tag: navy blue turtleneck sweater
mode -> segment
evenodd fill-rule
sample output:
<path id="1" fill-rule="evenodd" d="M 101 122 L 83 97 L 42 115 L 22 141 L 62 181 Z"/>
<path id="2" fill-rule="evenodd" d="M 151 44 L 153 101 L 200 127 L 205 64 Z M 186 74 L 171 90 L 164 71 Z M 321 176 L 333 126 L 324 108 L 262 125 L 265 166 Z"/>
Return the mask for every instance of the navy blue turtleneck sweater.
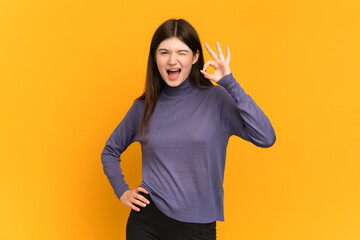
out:
<path id="1" fill-rule="evenodd" d="M 222 86 L 210 87 L 204 90 L 193 86 L 187 78 L 179 87 L 170 87 L 166 85 L 161 94 L 149 123 L 144 139 L 140 137 L 139 130 L 144 107 L 144 101 L 140 100 L 135 101 L 126 115 L 113 132 L 107 141 L 101 155 L 104 172 L 108 178 L 118 198 L 129 188 L 124 179 L 120 165 L 120 155 L 130 144 L 136 141 L 141 142 L 142 156 L 142 172 L 143 178 L 141 186 L 147 189 L 155 205 L 166 215 L 177 220 L 187 222 L 205 223 L 224 220 L 223 207 L 223 185 L 226 151 L 229 137 L 235 135 L 260 147 L 266 148 L 272 146 L 276 139 L 275 133 L 270 121 L 249 95 L 246 94 L 230 72 L 216 83 Z"/>

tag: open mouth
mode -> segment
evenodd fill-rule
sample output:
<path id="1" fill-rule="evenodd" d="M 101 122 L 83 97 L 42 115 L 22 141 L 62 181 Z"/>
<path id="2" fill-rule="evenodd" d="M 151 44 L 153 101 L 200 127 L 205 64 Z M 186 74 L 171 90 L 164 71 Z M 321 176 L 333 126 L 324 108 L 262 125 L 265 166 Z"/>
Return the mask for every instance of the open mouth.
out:
<path id="1" fill-rule="evenodd" d="M 174 80 L 176 80 L 178 77 L 181 71 L 181 69 L 173 69 L 171 70 L 167 70 L 167 72 L 169 79 Z"/>

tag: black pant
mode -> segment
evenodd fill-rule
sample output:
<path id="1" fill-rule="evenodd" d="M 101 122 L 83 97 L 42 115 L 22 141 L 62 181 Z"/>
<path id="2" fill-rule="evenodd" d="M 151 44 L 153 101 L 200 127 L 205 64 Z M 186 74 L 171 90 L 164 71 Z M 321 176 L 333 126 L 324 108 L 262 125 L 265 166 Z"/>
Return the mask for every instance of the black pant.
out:
<path id="1" fill-rule="evenodd" d="M 131 210 L 128 220 L 126 230 L 126 239 L 129 240 L 216 240 L 216 221 L 209 223 L 192 223 L 182 222 L 171 218 L 162 213 L 155 205 L 148 194 L 140 193 L 150 201 L 150 204 L 145 207 L 141 207 L 139 212 Z"/>

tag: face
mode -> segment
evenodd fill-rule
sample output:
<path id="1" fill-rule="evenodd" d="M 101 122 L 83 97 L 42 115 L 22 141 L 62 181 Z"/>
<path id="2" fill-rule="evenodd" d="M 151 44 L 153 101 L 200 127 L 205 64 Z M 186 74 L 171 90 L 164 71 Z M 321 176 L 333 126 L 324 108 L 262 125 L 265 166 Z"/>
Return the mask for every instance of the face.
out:
<path id="1" fill-rule="evenodd" d="M 160 43 L 156 51 L 156 60 L 157 66 L 161 76 L 168 86 L 172 87 L 176 87 L 183 83 L 186 79 L 190 73 L 192 66 L 198 59 L 199 55 L 199 51 L 194 55 L 191 49 L 182 41 L 175 37 L 171 37 L 166 39 Z"/>

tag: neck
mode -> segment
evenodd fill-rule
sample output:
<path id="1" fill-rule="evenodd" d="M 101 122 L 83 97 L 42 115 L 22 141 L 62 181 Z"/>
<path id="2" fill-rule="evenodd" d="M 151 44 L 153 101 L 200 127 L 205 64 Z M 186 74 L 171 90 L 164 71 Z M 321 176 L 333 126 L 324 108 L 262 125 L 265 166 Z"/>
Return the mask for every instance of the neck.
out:
<path id="1" fill-rule="evenodd" d="M 183 96 L 184 95 L 191 91 L 192 87 L 188 76 L 185 81 L 178 86 L 176 87 L 171 87 L 169 86 L 165 83 L 164 89 L 163 89 L 162 93 L 168 97 L 174 98 Z"/>

